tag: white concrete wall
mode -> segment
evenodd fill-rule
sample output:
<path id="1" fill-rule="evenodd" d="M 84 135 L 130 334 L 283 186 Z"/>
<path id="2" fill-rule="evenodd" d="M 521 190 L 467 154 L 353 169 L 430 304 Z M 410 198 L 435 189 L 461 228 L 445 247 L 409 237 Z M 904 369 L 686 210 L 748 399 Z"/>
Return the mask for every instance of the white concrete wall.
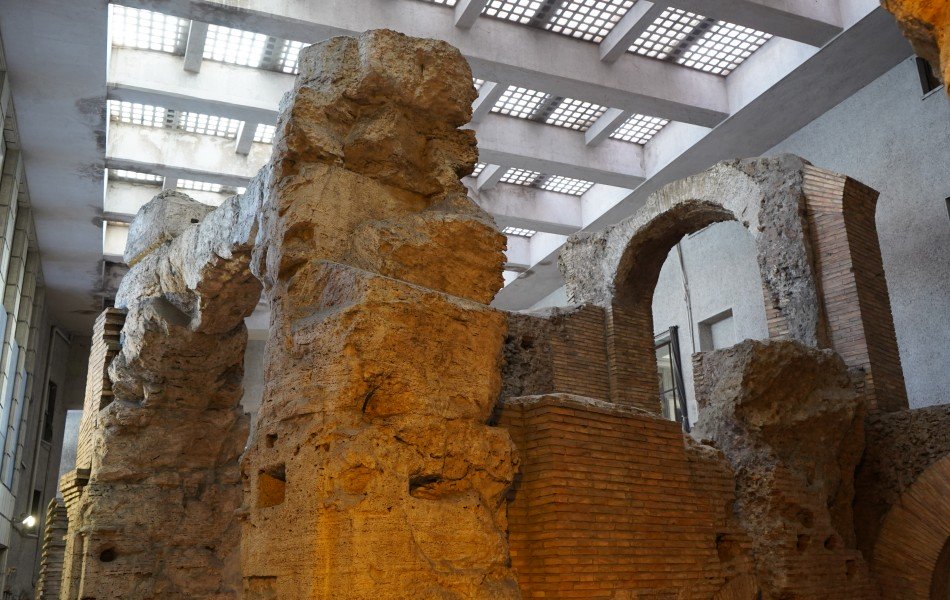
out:
<path id="1" fill-rule="evenodd" d="M 679 328 L 678 334 L 690 421 L 695 421 L 698 412 L 694 398 L 691 356 L 694 352 L 707 349 L 701 343 L 703 323 L 731 309 L 731 324 L 725 322 L 716 330 L 718 346 L 731 345 L 744 339 L 762 339 L 768 337 L 765 308 L 753 239 L 748 231 L 738 222 L 726 222 L 713 225 L 681 240 L 682 265 L 676 247 L 670 252 L 662 268 L 653 301 L 654 331 L 658 335 L 675 325 Z M 690 319 L 686 299 L 686 288 L 684 284 L 688 284 L 692 319 Z M 726 333 L 723 339 L 719 339 L 718 333 Z"/>

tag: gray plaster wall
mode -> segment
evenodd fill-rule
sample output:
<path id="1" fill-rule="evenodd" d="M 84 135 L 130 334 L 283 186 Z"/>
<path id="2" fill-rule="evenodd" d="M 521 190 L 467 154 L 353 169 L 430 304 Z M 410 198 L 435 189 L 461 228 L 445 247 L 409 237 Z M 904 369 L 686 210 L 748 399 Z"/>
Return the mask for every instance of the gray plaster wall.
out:
<path id="1" fill-rule="evenodd" d="M 848 175 L 880 191 L 876 219 L 897 336 L 911 408 L 946 403 L 950 380 L 950 223 L 947 199 L 950 195 L 950 106 L 942 89 L 923 98 L 914 61 L 909 59 L 770 150 L 767 155 L 790 151 L 819 166 Z M 699 349 L 698 323 L 731 307 L 737 341 L 767 337 L 764 305 L 750 237 L 737 223 L 718 224 L 681 241 L 692 306 L 695 343 L 691 341 L 681 270 L 675 250 L 667 257 L 657 287 L 653 303 L 655 332 L 679 325 L 688 400 L 693 401 L 690 349 Z M 691 417 L 695 415 L 695 403 L 690 404 Z"/>
<path id="2" fill-rule="evenodd" d="M 245 411 L 251 415 L 251 432 L 255 424 L 258 411 L 262 402 L 264 382 L 263 373 L 264 367 L 263 362 L 266 340 L 260 339 L 249 339 L 246 347 L 244 365 L 245 372 L 244 379 L 244 391 L 241 404 Z"/>
<path id="3" fill-rule="evenodd" d="M 698 412 L 694 397 L 691 355 L 695 352 L 708 349 L 709 340 L 703 340 L 704 334 L 714 329 L 712 323 L 717 322 L 715 347 L 727 347 L 745 339 L 763 339 L 768 337 L 766 314 L 754 242 L 749 232 L 739 222 L 725 222 L 715 224 L 681 240 L 678 248 L 671 251 L 661 270 L 653 301 L 654 334 L 662 334 L 677 325 L 690 421 L 695 421 Z M 730 310 L 731 317 L 724 316 Z M 689 300 L 687 304 L 687 285 Z"/>
<path id="4" fill-rule="evenodd" d="M 947 403 L 950 386 L 950 215 L 947 208 L 950 195 L 950 106 L 943 88 L 923 98 L 915 64 L 911 58 L 901 64 L 769 151 L 796 153 L 818 166 L 846 174 L 880 191 L 876 219 L 900 354 L 911 408 Z"/>

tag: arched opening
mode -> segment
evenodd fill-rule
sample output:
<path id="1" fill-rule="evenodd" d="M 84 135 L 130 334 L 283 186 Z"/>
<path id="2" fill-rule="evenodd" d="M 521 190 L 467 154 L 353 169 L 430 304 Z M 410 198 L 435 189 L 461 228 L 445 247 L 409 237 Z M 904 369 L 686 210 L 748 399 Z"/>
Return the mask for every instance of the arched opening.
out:
<path id="1" fill-rule="evenodd" d="M 684 237 L 669 251 L 662 266 L 652 298 L 653 329 L 659 378 L 661 409 L 665 417 L 680 421 L 684 412 L 690 422 L 695 422 L 698 412 L 693 386 L 692 354 L 726 348 L 747 339 L 764 339 L 769 337 L 767 318 L 754 240 L 748 230 L 735 220 L 716 223 Z"/>
<path id="2" fill-rule="evenodd" d="M 614 296 L 612 308 L 618 369 L 623 368 L 625 377 L 616 379 L 633 403 L 675 420 L 695 419 L 697 412 L 692 390 L 691 355 L 695 352 L 730 346 L 742 339 L 769 337 L 755 242 L 747 228 L 723 205 L 709 201 L 685 200 L 657 213 L 638 227 L 621 257 L 614 282 Z M 698 308 L 692 298 L 690 275 L 694 273 L 699 276 L 701 301 Z M 742 327 L 736 332 L 733 320 L 741 305 Z M 733 282 L 725 282 L 719 269 L 726 269 Z M 729 327 L 735 331 L 728 335 L 721 335 Z M 712 264 L 712 268 L 703 268 L 703 262 Z M 720 253 L 714 259 L 707 253 Z"/>

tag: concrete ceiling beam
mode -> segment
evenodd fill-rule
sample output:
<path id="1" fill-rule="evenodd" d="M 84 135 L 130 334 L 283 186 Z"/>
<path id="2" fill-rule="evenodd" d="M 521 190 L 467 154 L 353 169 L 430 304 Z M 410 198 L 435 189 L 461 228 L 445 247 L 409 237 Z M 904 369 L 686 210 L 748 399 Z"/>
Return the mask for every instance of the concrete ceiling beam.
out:
<path id="1" fill-rule="evenodd" d="M 121 0 L 122 5 L 153 10 L 181 17 L 312 43 L 340 35 L 356 35 L 368 29 L 389 28 L 411 35 L 444 39 L 458 48 L 468 60 L 475 76 L 488 81 L 516 82 L 524 87 L 648 115 L 712 127 L 728 115 L 724 79 L 718 76 L 648 58 L 630 55 L 612 65 L 601 62 L 597 46 L 584 41 L 497 19 L 482 19 L 478 26 L 468 30 L 455 27 L 455 12 L 439 5 L 425 2 L 393 2 L 389 0 L 323 0 L 319 2 L 273 2 L 269 0 L 243 0 L 238 7 L 228 3 L 203 0 Z"/>

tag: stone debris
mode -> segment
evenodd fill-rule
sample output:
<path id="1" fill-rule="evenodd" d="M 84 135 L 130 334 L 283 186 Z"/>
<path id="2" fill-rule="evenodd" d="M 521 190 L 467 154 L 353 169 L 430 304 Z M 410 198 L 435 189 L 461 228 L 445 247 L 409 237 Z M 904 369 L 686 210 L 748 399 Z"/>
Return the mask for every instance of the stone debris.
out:
<path id="1" fill-rule="evenodd" d="M 467 63 L 451 45 L 381 30 L 350 38 L 333 38 L 302 51 L 297 82 L 282 104 L 272 160 L 266 168 L 268 184 L 252 269 L 262 280 L 272 316 L 265 356 L 265 390 L 256 428 L 242 463 L 245 488 L 242 553 L 245 599 L 468 598 L 504 599 L 521 597 L 509 564 L 505 498 L 516 472 L 517 458 L 507 431 L 486 425 L 499 394 L 506 315 L 485 306 L 501 286 L 504 242 L 489 217 L 469 200 L 458 178 L 471 172 L 476 156 L 474 132 L 457 128 L 468 121 L 475 92 Z"/>

